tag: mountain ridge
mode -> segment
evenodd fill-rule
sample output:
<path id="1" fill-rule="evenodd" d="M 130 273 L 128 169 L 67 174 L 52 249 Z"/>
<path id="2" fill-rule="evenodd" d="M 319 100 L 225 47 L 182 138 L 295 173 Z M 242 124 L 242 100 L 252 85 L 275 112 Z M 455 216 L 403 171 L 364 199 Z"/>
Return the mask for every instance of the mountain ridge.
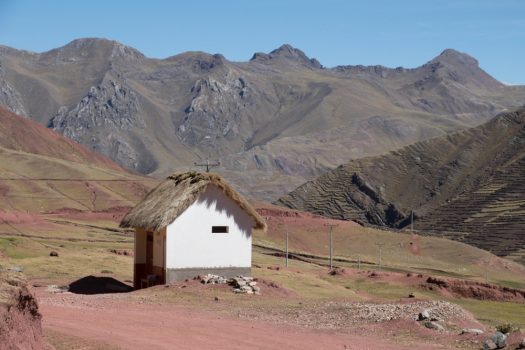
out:
<path id="1" fill-rule="evenodd" d="M 161 59 L 149 58 L 133 48 L 107 39 L 78 39 L 57 49 L 35 54 L 0 48 L 0 103 L 110 158 L 129 170 L 160 177 L 175 170 L 192 168 L 194 162 L 208 158 L 221 160 L 220 171 L 246 195 L 271 200 L 313 177 L 353 158 L 378 154 L 427 138 L 477 125 L 498 112 L 516 106 L 525 94 L 525 87 L 506 87 L 494 80 L 473 61 L 454 51 L 445 50 L 440 61 L 423 64 L 415 69 L 355 66 L 326 68 L 300 50 L 286 44 L 267 54 L 255 54 L 251 61 L 233 62 L 218 54 L 187 52 Z M 441 61 L 457 61 L 457 56 L 468 64 L 459 66 Z M 255 183 L 254 178 L 264 179 Z"/>

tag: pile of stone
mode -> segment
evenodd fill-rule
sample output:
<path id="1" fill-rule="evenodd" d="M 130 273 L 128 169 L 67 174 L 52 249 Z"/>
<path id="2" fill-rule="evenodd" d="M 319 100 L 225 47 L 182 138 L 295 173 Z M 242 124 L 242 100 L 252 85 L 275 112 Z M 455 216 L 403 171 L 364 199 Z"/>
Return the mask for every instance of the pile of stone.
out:
<path id="1" fill-rule="evenodd" d="M 206 284 L 225 284 L 229 283 L 229 280 L 222 276 L 215 275 L 211 274 L 206 274 L 208 275 L 200 276 L 197 278 L 200 279 L 201 283 Z"/>
<path id="2" fill-rule="evenodd" d="M 234 288 L 232 292 L 239 294 L 260 294 L 260 289 L 257 284 L 253 277 L 242 276 L 238 276 L 233 278 L 228 279 L 222 276 L 210 274 L 205 275 L 196 277 L 204 284 L 229 284 Z"/>
<path id="3" fill-rule="evenodd" d="M 257 285 L 257 283 L 252 277 L 238 276 L 231 279 L 230 283 L 234 288 L 234 293 L 243 294 L 260 294 L 260 289 Z"/>
<path id="4" fill-rule="evenodd" d="M 421 321 L 423 325 L 427 328 L 439 331 L 444 331 L 445 329 L 441 323 L 440 324 L 440 319 L 434 316 L 431 316 L 430 310 L 426 309 L 425 309 L 418 314 L 418 321 Z"/>
<path id="5" fill-rule="evenodd" d="M 435 323 L 435 320 L 444 321 L 455 318 L 468 319 L 469 316 L 458 305 L 443 301 L 418 301 L 404 304 L 396 303 L 360 303 L 350 302 L 346 303 L 330 302 L 326 304 L 334 313 L 344 313 L 347 320 L 351 320 L 355 323 L 368 322 L 381 322 L 400 319 L 409 320 L 430 321 Z"/>

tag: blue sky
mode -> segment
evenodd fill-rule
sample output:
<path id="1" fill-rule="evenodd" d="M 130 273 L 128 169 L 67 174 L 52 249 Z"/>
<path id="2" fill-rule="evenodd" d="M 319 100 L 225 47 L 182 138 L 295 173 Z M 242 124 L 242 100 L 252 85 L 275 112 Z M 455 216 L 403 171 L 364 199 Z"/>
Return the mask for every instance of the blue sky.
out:
<path id="1" fill-rule="evenodd" d="M 240 61 L 248 60 L 254 52 L 268 52 L 284 43 L 289 43 L 329 67 L 341 64 L 381 64 L 393 67 L 399 66 L 412 67 L 419 66 L 437 55 L 445 48 L 453 48 L 471 55 L 478 59 L 482 68 L 499 80 L 513 84 L 525 84 L 525 70 L 522 63 L 525 56 L 525 0 L 474 0 L 408 1 L 292 0 L 213 0 L 184 1 L 136 0 L 120 1 L 0 0 L 0 44 L 40 52 L 61 46 L 74 39 L 82 37 L 102 37 L 117 40 L 138 49 L 148 56 L 161 58 L 190 50 L 197 50 L 224 54 L 229 60 Z"/>

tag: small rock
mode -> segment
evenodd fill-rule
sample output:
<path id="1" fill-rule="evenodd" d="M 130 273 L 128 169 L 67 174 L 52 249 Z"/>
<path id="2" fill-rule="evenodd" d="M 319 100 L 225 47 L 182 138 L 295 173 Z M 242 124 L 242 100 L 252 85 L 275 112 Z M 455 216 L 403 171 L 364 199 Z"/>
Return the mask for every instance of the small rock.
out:
<path id="1" fill-rule="evenodd" d="M 469 328 L 465 329 L 462 329 L 461 334 L 472 334 L 479 335 L 484 333 L 481 329 Z"/>
<path id="2" fill-rule="evenodd" d="M 54 251 L 51 251 L 49 254 L 49 256 L 53 257 L 57 257 L 59 256 L 58 252 Z"/>
<path id="3" fill-rule="evenodd" d="M 437 323 L 430 321 L 428 321 L 424 323 L 424 325 L 426 328 L 433 329 L 439 331 L 443 331 L 445 330 L 443 326 Z"/>
<path id="4" fill-rule="evenodd" d="M 519 343 L 517 349 L 525 349 L 525 338 L 520 342 L 522 343 Z"/>
<path id="5" fill-rule="evenodd" d="M 252 286 L 253 291 L 256 293 L 260 293 L 260 288 L 257 286 Z"/>
<path id="6" fill-rule="evenodd" d="M 7 268 L 8 271 L 19 272 L 23 272 L 24 270 L 24 268 L 20 266 L 14 266 Z"/>
<path id="7" fill-rule="evenodd" d="M 419 319 L 420 321 L 430 319 L 430 314 L 428 310 L 423 310 L 423 311 L 419 313 L 418 317 L 418 321 Z"/>
<path id="8" fill-rule="evenodd" d="M 415 298 L 415 294 L 414 293 L 410 293 L 408 296 L 408 298 Z"/>
<path id="9" fill-rule="evenodd" d="M 217 297 L 214 298 L 215 301 L 219 301 L 219 298 Z"/>
<path id="10" fill-rule="evenodd" d="M 497 346 L 492 340 L 488 339 L 490 340 L 486 340 L 483 344 L 483 350 L 493 350 L 497 349 Z"/>

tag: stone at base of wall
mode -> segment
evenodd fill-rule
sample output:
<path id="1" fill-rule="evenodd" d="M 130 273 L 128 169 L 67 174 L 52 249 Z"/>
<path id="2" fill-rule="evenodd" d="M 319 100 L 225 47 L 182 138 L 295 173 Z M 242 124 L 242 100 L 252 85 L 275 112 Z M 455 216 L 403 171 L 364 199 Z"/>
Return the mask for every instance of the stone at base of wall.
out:
<path id="1" fill-rule="evenodd" d="M 251 276 L 251 267 L 227 267 L 223 268 L 192 268 L 170 269 L 166 269 L 166 283 L 168 284 L 172 282 L 181 281 L 187 279 L 191 279 L 199 275 L 203 275 L 210 274 L 222 276 L 228 278 L 239 276 Z"/>

